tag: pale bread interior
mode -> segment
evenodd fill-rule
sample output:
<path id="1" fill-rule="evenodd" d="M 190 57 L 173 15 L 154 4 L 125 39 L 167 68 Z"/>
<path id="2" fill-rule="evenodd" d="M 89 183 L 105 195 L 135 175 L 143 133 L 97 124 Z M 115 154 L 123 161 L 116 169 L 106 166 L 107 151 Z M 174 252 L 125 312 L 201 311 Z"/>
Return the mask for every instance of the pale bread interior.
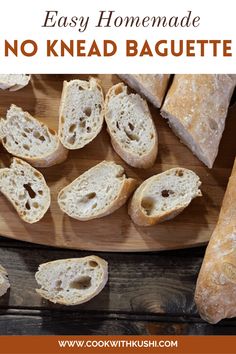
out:
<path id="1" fill-rule="evenodd" d="M 68 305 L 74 305 L 87 301 L 99 293 L 105 285 L 108 277 L 107 270 L 107 262 L 106 262 L 98 257 L 92 256 L 81 258 L 58 260 L 39 265 L 39 269 L 35 276 L 38 284 L 41 288 L 36 290 L 40 295 L 53 302 L 58 303 L 62 303 Z"/>
<path id="2" fill-rule="evenodd" d="M 17 90 L 27 85 L 28 84 L 30 79 L 30 75 L 20 74 L 0 74 L 0 87 L 3 89 L 8 89 L 13 90 L 11 91 Z"/>
<path id="3" fill-rule="evenodd" d="M 123 85 L 117 85 L 110 96 L 107 103 L 106 120 L 113 139 L 117 140 L 122 147 L 126 150 L 137 156 L 142 156 L 148 154 L 156 143 L 155 137 L 156 135 L 155 128 L 147 105 L 143 99 L 137 94 L 127 94 L 127 87 Z"/>
<path id="4" fill-rule="evenodd" d="M 66 213 L 72 217 L 77 218 L 97 217 L 107 211 L 118 196 L 121 189 L 126 178 L 123 167 L 112 162 L 103 161 L 103 162 L 99 164 L 87 171 L 62 190 L 59 194 L 58 201 L 60 208 Z"/>
<path id="5" fill-rule="evenodd" d="M 31 223 L 33 223 L 41 219 L 49 207 L 50 203 L 50 192 L 48 187 L 42 174 L 34 168 L 24 161 L 14 158 L 10 168 L 6 168 L 0 169 L 0 191 L 8 198 L 24 221 Z"/>
<path id="6" fill-rule="evenodd" d="M 6 118 L 0 120 L 0 137 L 2 140 L 4 146 L 10 153 L 19 157 L 26 158 L 36 158 L 50 155 L 54 153 L 58 146 L 59 140 L 55 132 L 47 127 L 46 125 L 40 122 L 28 113 L 23 111 L 21 108 L 14 105 L 11 105 L 10 109 L 7 112 Z"/>
<path id="7" fill-rule="evenodd" d="M 81 148 L 87 144 L 97 136 L 101 129 L 103 124 L 103 110 L 104 100 L 102 90 L 95 79 L 91 78 L 89 82 L 78 80 L 73 80 L 66 83 L 63 89 L 60 116 L 61 121 L 60 128 L 60 138 L 63 145 L 69 149 L 76 149 Z"/>
<path id="8" fill-rule="evenodd" d="M 192 171 L 186 169 L 180 168 L 175 168 L 167 171 L 151 178 L 150 182 L 146 184 L 146 185 L 143 191 L 141 201 L 140 201 L 142 210 L 146 215 L 151 217 L 156 216 L 161 216 L 172 211 L 176 211 L 185 207 L 190 203 L 192 199 L 198 196 L 202 196 L 199 187 L 201 183 L 199 177 Z"/>

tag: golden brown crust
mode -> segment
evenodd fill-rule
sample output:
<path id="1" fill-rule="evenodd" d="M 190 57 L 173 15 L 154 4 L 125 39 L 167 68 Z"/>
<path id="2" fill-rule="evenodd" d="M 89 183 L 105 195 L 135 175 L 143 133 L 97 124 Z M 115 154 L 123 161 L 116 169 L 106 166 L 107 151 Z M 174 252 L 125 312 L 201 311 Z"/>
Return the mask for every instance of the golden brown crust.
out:
<path id="1" fill-rule="evenodd" d="M 194 154 L 210 168 L 212 167 L 218 152 L 218 149 L 222 134 L 224 130 L 225 122 L 230 101 L 235 85 L 234 80 L 228 75 L 207 75 L 191 74 L 185 75 L 175 75 L 172 85 L 167 94 L 161 112 L 162 116 L 168 119 L 170 125 L 173 130 L 180 139 L 184 143 L 191 149 Z"/>
<path id="2" fill-rule="evenodd" d="M 224 318 L 236 317 L 235 295 L 236 293 L 236 260 L 235 256 L 236 252 L 236 158 L 234 165 L 224 198 L 221 209 L 218 221 L 207 248 L 201 269 L 198 277 L 195 294 L 195 300 L 199 312 L 202 318 L 211 323 L 216 323 Z"/>
<path id="3" fill-rule="evenodd" d="M 169 74 L 132 74 L 134 75 L 128 74 L 119 74 L 119 77 L 124 81 L 132 88 L 144 97 L 149 101 L 155 106 L 159 108 L 161 105 L 166 92 L 168 83 L 170 76 Z"/>

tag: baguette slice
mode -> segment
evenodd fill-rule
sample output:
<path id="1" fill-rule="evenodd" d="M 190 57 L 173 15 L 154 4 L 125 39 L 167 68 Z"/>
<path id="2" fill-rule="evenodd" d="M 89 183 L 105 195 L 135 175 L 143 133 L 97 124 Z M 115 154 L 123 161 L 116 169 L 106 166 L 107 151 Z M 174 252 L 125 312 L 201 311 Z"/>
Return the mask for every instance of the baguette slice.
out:
<path id="1" fill-rule="evenodd" d="M 5 119 L 0 119 L 0 138 L 5 149 L 10 153 L 27 161 L 35 167 L 48 167 L 62 162 L 67 158 L 68 152 L 61 143 L 55 131 L 51 129 L 33 117 L 27 112 L 25 112 L 20 108 L 12 104 L 10 108 L 7 112 L 7 115 Z"/>
<path id="2" fill-rule="evenodd" d="M 234 165 L 228 184 L 223 201 L 218 221 L 208 244 L 197 281 L 195 293 L 195 300 L 199 313 L 204 320 L 210 323 L 214 324 L 225 318 L 229 318 L 236 317 L 236 300 L 235 296 L 236 292 L 236 212 L 236 157 Z"/>
<path id="3" fill-rule="evenodd" d="M 62 143 L 67 149 L 80 149 L 92 141 L 99 133 L 101 131 L 104 119 L 104 98 L 102 90 L 98 80 L 94 78 L 90 78 L 89 82 L 80 80 L 73 80 L 68 82 L 64 81 L 59 114 L 59 136 Z"/>
<path id="4" fill-rule="evenodd" d="M 235 82 L 234 78 L 227 75 L 200 75 L 196 74 L 190 75 L 184 75 L 175 75 L 174 79 L 165 99 L 161 112 L 162 116 L 167 119 L 170 126 L 175 133 L 188 148 L 208 167 L 212 168 L 216 157 L 218 153 L 219 144 L 224 130 L 227 113 L 231 97 L 235 86 Z"/>
<path id="5" fill-rule="evenodd" d="M 103 161 L 87 171 L 72 182 L 60 191 L 58 197 L 58 203 L 62 211 L 69 215 L 71 217 L 83 221 L 102 217 L 110 214 L 125 204 L 128 198 L 137 185 L 137 180 L 130 178 L 126 178 L 123 167 L 112 162 Z"/>
<path id="6" fill-rule="evenodd" d="M 118 76 L 132 88 L 138 93 L 143 96 L 155 106 L 160 108 L 167 89 L 168 83 L 170 76 L 169 74 L 119 74 Z"/>
<path id="7" fill-rule="evenodd" d="M 0 77 L 0 89 L 4 90 L 15 91 L 16 91 L 24 87 L 29 84 L 30 79 L 30 75 L 20 74 L 1 74 Z"/>
<path id="8" fill-rule="evenodd" d="M 6 272 L 5 268 L 0 265 L 0 297 L 4 295 L 7 291 L 10 286 L 10 283 L 9 283 L 7 271 Z"/>
<path id="9" fill-rule="evenodd" d="M 173 218 L 183 211 L 190 203 L 192 199 L 202 195 L 199 189 L 201 183 L 198 176 L 193 171 L 183 168 L 173 168 L 162 173 L 151 177 L 142 183 L 135 192 L 129 206 L 129 214 L 135 224 L 142 226 L 150 226 Z"/>
<path id="10" fill-rule="evenodd" d="M 127 88 L 122 82 L 110 88 L 107 94 L 105 102 L 105 118 L 110 136 L 112 145 L 114 149 L 121 157 L 125 161 L 131 166 L 139 168 L 148 168 L 152 166 L 156 159 L 158 147 L 158 141 L 157 134 L 147 103 L 137 94 L 127 94 Z"/>
<path id="11" fill-rule="evenodd" d="M 41 288 L 35 291 L 44 298 L 54 303 L 57 303 L 65 305 L 77 305 L 88 301 L 100 293 L 106 284 L 108 279 L 108 265 L 106 261 L 96 256 L 86 256 L 88 257 L 80 258 L 56 260 L 46 263 L 40 265 L 38 271 L 35 275 L 36 281 Z"/>
<path id="12" fill-rule="evenodd" d="M 21 218 L 28 223 L 34 223 L 40 220 L 44 216 L 50 205 L 50 191 L 42 174 L 26 162 L 17 158 L 14 158 L 10 168 L 4 168 L 0 169 L 0 190 L 12 204 Z"/>

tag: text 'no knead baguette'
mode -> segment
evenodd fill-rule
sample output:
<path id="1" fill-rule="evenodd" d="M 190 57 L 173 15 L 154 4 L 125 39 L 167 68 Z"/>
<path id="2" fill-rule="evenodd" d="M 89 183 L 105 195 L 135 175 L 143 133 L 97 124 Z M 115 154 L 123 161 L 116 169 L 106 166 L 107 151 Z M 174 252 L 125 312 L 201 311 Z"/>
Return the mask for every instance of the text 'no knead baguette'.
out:
<path id="1" fill-rule="evenodd" d="M 121 157 L 125 161 L 131 166 L 139 168 L 147 168 L 152 166 L 156 159 L 158 147 L 158 142 L 157 133 L 146 101 L 137 94 L 127 94 L 127 88 L 124 84 L 120 83 L 112 87 L 111 87 L 106 96 L 105 105 L 105 118 L 110 136 L 112 145 L 114 149 Z"/>

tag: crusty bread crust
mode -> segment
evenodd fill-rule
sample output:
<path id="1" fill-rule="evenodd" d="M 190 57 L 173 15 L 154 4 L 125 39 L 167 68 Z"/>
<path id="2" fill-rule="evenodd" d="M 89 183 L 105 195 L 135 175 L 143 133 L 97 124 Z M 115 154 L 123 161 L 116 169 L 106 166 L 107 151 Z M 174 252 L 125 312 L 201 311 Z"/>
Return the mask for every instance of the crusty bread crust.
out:
<path id="1" fill-rule="evenodd" d="M 40 289 L 36 289 L 37 293 L 44 298 L 52 302 L 57 303 L 64 305 L 78 305 L 86 302 L 93 298 L 102 291 L 106 284 L 108 280 L 108 263 L 103 259 L 97 256 L 92 255 L 86 257 L 74 259 L 67 259 L 57 260 L 49 262 L 39 265 L 38 272 L 36 272 L 35 277 L 37 282 L 41 287 Z M 89 294 L 86 293 L 86 290 L 84 290 L 84 294 L 81 298 L 76 298 L 72 301 L 69 301 L 62 297 L 50 296 L 48 292 L 44 287 L 44 285 L 40 280 L 40 273 L 44 272 L 48 266 L 58 267 L 62 262 L 71 266 L 71 261 L 77 261 L 79 264 L 85 261 L 90 262 L 96 262 L 100 266 L 101 270 L 100 278 L 101 278 L 99 285 L 95 288 L 93 292 Z"/>
<path id="2" fill-rule="evenodd" d="M 66 160 L 66 159 L 68 155 L 68 151 L 61 143 L 56 133 L 53 129 L 47 127 L 44 123 L 37 119 L 33 117 L 27 112 L 23 112 L 25 117 L 29 120 L 37 122 L 40 125 L 46 127 L 47 132 L 52 135 L 56 137 L 57 141 L 56 149 L 52 152 L 47 152 L 36 157 L 25 156 L 25 155 L 17 153 L 15 150 L 10 148 L 7 143 L 5 143 L 4 135 L 1 131 L 1 140 L 2 144 L 7 151 L 13 155 L 25 160 L 33 166 L 36 167 L 50 167 L 54 165 L 59 164 Z M 0 121 L 0 126 L 6 124 L 6 120 L 2 118 Z M 22 110 L 14 105 L 13 106 L 12 104 L 10 109 L 21 110 L 22 112 Z M 22 129 L 23 131 L 23 126 Z"/>
<path id="3" fill-rule="evenodd" d="M 127 88 L 122 82 L 110 88 L 106 96 L 105 103 L 105 118 L 107 125 L 107 129 L 109 134 L 111 138 L 111 143 L 114 149 L 121 158 L 131 166 L 138 168 L 148 168 L 152 166 L 155 162 L 158 150 L 158 138 L 156 130 L 150 114 L 148 106 L 145 100 L 140 97 L 140 101 L 145 109 L 148 113 L 147 119 L 149 118 L 153 128 L 152 130 L 153 136 L 153 142 L 152 147 L 147 153 L 140 155 L 136 154 L 130 150 L 126 149 L 122 144 L 116 137 L 112 130 L 112 127 L 110 123 L 108 115 L 109 107 L 109 103 L 110 99 L 116 95 L 116 92 L 122 92 L 127 93 Z"/>
<path id="4" fill-rule="evenodd" d="M 168 173 L 181 171 L 182 174 L 189 170 L 182 168 L 173 168 L 162 173 L 151 177 L 146 180 L 138 187 L 133 196 L 129 204 L 128 212 L 131 218 L 134 223 L 140 226 L 149 226 L 157 224 L 171 219 L 175 217 L 183 211 L 194 197 L 201 196 L 201 192 L 198 188 L 201 183 L 199 180 L 196 190 L 196 194 L 192 196 L 189 202 L 185 203 L 180 207 L 163 212 L 162 214 L 148 215 L 145 211 L 142 206 L 142 201 L 145 194 L 146 189 Z"/>
<path id="5" fill-rule="evenodd" d="M 160 108 L 161 105 L 166 92 L 170 75 L 168 74 L 119 74 L 118 76 L 132 88 L 144 97 L 149 101 L 156 107 Z"/>
<path id="6" fill-rule="evenodd" d="M 70 214 L 67 214 L 70 216 L 78 220 L 82 221 L 86 221 L 94 219 L 103 217 L 112 213 L 118 209 L 125 204 L 127 200 L 135 189 L 136 189 L 138 185 L 138 181 L 136 179 L 130 178 L 124 178 L 118 194 L 114 200 L 108 205 L 104 208 L 103 212 L 100 211 L 97 215 L 84 216 L 76 217 Z M 66 193 L 66 191 L 71 189 L 72 185 L 76 184 L 77 182 L 84 175 L 81 175 L 60 191 L 58 195 L 58 203 L 60 207 L 63 212 L 66 212 L 63 207 L 63 206 L 60 201 L 61 197 L 62 194 Z M 107 161 L 103 161 L 86 172 L 87 173 L 91 171 L 92 174 L 97 167 L 98 166 L 102 166 L 103 164 L 107 164 Z M 110 162 L 110 164 L 115 164 L 112 162 Z"/>
<path id="7" fill-rule="evenodd" d="M 182 75 L 175 75 L 172 85 L 168 92 L 161 110 L 162 117 L 167 118 L 170 126 L 174 132 L 202 162 L 210 168 L 213 166 L 216 157 L 218 153 L 218 149 L 222 134 L 224 130 L 227 113 L 230 101 L 235 85 L 235 80 L 228 75 L 207 75 L 191 74 Z"/>
<path id="8" fill-rule="evenodd" d="M 225 318 L 231 318 L 236 316 L 235 296 L 236 292 L 236 261 L 235 257 L 236 247 L 236 158 L 234 165 L 228 184 L 223 201 L 218 221 L 210 240 L 205 255 L 198 278 L 195 293 L 195 300 L 199 312 L 202 318 L 208 322 L 214 324 Z"/>

